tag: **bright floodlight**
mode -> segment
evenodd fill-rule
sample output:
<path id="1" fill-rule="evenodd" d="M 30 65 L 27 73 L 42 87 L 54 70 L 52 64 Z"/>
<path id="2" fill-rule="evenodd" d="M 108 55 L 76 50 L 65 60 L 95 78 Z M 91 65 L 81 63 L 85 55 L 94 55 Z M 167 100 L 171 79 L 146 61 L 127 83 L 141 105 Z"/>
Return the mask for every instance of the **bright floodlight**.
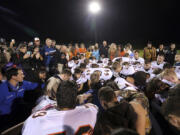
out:
<path id="1" fill-rule="evenodd" d="M 92 2 L 91 4 L 90 2 L 89 8 L 90 12 L 94 13 L 95 14 L 99 12 L 101 8 L 100 7 L 99 3 L 97 2 Z"/>

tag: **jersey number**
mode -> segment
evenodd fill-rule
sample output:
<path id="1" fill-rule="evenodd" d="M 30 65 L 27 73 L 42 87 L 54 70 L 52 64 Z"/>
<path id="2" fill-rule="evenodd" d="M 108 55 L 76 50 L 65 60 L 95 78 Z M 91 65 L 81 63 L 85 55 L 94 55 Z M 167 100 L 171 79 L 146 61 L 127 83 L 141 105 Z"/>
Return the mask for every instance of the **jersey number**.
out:
<path id="1" fill-rule="evenodd" d="M 85 126 L 80 126 L 76 132 L 75 131 L 75 135 L 91 135 L 93 130 L 91 126 L 89 125 L 83 125 Z M 61 132 L 49 134 L 50 135 L 66 135 L 66 134 L 65 130 L 64 132 Z"/>

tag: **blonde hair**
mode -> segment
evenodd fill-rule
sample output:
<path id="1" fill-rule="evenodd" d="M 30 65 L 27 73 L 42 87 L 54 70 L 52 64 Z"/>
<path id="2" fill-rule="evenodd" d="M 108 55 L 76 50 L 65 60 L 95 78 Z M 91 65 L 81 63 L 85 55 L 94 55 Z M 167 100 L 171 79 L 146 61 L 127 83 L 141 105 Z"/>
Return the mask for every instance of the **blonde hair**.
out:
<path id="1" fill-rule="evenodd" d="M 90 78 L 91 84 L 94 83 L 98 83 L 100 79 L 100 73 L 96 71 L 92 74 L 91 74 Z"/>
<path id="2" fill-rule="evenodd" d="M 45 94 L 49 96 L 48 97 L 52 98 L 52 99 L 56 100 L 56 93 L 60 83 L 61 82 L 60 79 L 54 77 L 50 77 L 52 78 L 49 78 L 46 84 L 45 90 L 46 90 Z"/>
<path id="3" fill-rule="evenodd" d="M 161 74 L 162 77 L 169 76 L 177 76 L 174 70 L 172 69 L 165 69 Z"/>
<path id="4" fill-rule="evenodd" d="M 113 43 L 110 45 L 109 52 L 112 53 L 116 52 L 117 48 L 116 44 L 114 43 Z"/>

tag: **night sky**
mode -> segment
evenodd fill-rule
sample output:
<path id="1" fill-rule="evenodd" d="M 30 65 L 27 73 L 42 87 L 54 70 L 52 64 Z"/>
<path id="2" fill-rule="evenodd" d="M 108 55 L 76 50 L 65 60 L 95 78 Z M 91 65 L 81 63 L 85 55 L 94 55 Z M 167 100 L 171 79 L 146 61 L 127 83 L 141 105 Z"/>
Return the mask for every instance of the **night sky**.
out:
<path id="1" fill-rule="evenodd" d="M 0 36 L 9 39 L 14 38 L 18 40 L 25 40 L 29 41 L 33 39 L 33 37 L 38 36 L 43 40 L 47 37 L 49 37 L 57 40 L 58 43 L 79 42 L 92 42 L 96 41 L 101 42 L 102 40 L 106 40 L 110 42 L 114 42 L 123 44 L 130 42 L 140 48 L 144 46 L 148 40 L 153 41 L 155 46 L 162 42 L 167 45 L 171 42 L 176 42 L 174 43 L 180 44 L 180 18 L 180 10 L 178 9 L 179 5 L 176 0 L 100 0 L 102 10 L 99 14 L 95 16 L 91 14 L 88 10 L 88 3 L 92 0 L 0 0 Z"/>

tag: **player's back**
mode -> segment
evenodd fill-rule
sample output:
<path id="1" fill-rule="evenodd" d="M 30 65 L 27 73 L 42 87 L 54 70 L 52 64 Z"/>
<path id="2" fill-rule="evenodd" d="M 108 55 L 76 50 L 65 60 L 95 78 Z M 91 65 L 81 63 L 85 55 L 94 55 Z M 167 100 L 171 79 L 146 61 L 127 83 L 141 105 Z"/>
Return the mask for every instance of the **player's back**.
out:
<path id="1" fill-rule="evenodd" d="M 98 110 L 97 109 L 94 105 L 86 105 L 82 106 L 79 106 L 72 110 L 63 111 L 59 111 L 55 109 L 47 111 L 41 111 L 36 113 L 32 115 L 26 120 L 23 130 L 23 135 L 37 135 L 35 134 L 42 135 L 66 135 L 78 135 L 92 131 L 96 122 L 96 115 Z"/>

